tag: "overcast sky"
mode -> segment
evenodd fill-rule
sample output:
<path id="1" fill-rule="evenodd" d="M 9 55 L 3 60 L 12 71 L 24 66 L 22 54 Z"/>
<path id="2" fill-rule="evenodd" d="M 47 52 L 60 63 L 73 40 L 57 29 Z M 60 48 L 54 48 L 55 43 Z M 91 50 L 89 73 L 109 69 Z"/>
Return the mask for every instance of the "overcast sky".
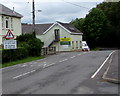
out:
<path id="1" fill-rule="evenodd" d="M 68 23 L 76 18 L 83 18 L 88 14 L 90 9 L 94 7 L 98 4 L 104 1 L 102 0 L 84 0 L 84 3 L 83 1 L 82 3 L 83 0 L 35 0 L 35 6 L 36 12 L 35 10 L 36 16 L 36 23 L 52 23 L 56 21 L 59 21 Z M 23 23 L 32 23 L 32 12 L 31 14 L 32 10 L 32 0 L 0 0 L 0 3 L 10 8 L 11 9 L 15 8 L 15 11 L 23 15 L 22 22 Z M 38 10 L 43 10 L 40 12 L 36 11 Z"/>

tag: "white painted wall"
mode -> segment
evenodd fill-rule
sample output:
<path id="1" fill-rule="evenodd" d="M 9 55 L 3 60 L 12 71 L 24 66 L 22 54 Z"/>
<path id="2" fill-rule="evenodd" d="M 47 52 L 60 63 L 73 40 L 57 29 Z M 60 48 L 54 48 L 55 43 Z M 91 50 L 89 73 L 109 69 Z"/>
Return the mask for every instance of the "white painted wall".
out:
<path id="1" fill-rule="evenodd" d="M 55 37 L 54 36 L 54 31 L 55 29 L 59 29 L 60 31 L 60 38 L 65 38 L 63 37 L 70 38 L 71 38 L 71 45 L 66 46 L 62 45 L 60 45 L 60 42 L 54 42 L 52 46 L 56 47 L 56 51 L 65 51 L 78 50 L 82 48 L 79 48 L 83 45 L 79 44 L 82 42 L 82 35 L 72 35 L 67 31 L 63 28 L 57 24 L 49 30 L 46 34 L 42 35 L 37 35 L 36 37 L 40 39 L 41 39 L 41 41 L 45 43 L 43 44 L 47 47 L 48 44 L 49 46 L 49 43 L 53 41 Z M 74 49 L 72 49 L 72 41 L 74 41 Z M 77 47 L 76 42 L 77 40 L 78 44 L 78 48 L 75 47 Z"/>
<path id="2" fill-rule="evenodd" d="M 71 49 L 73 50 L 77 50 L 82 48 L 82 35 L 71 35 Z M 72 42 L 74 42 L 73 46 L 72 43 Z M 76 41 L 77 41 L 77 42 L 76 43 Z M 73 49 L 73 47 L 74 47 L 74 48 Z"/>
<path id="3" fill-rule="evenodd" d="M 1 24 L 2 20 L 2 16 L 0 14 L 0 46 L 2 43 L 2 22 Z"/>
<path id="4" fill-rule="evenodd" d="M 2 29 L 2 15 L 0 15 L 0 21 L 1 19 L 0 26 L 0 32 L 3 32 L 1 33 L 0 34 L 0 46 L 2 43 L 2 37 L 6 35 L 9 29 L 10 29 L 13 34 L 15 37 L 15 39 L 17 35 L 18 36 L 22 34 L 21 29 L 21 18 L 12 17 L 8 16 L 4 16 L 4 26 Z M 8 17 L 9 17 L 9 28 L 5 28 L 5 18 Z M 13 19 L 12 22 L 13 20 L 12 25 L 13 26 L 11 29 L 11 18 Z"/>

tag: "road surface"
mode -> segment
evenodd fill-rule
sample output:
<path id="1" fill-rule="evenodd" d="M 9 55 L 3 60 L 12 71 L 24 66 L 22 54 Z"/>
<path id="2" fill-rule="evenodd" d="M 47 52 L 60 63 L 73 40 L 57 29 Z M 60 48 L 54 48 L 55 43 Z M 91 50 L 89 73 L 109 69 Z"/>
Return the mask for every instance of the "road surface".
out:
<path id="1" fill-rule="evenodd" d="M 89 52 L 73 52 L 57 53 L 59 54 L 49 56 L 44 59 L 26 63 L 17 65 L 10 67 L 2 69 L 2 82 L 3 86 L 2 87 L 2 93 L 5 94 L 118 94 L 118 85 L 110 83 L 107 82 L 102 80 L 102 76 L 106 69 L 107 69 L 109 60 L 105 61 L 112 51 L 93 51 Z M 100 66 L 104 63 L 105 63 L 102 67 Z"/>

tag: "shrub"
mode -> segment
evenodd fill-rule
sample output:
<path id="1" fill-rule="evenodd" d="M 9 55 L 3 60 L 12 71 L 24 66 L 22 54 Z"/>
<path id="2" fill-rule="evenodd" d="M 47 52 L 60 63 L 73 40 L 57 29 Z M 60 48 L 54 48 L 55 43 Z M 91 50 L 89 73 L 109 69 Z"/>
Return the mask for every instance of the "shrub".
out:
<path id="1" fill-rule="evenodd" d="M 43 44 L 42 43 L 40 39 L 35 38 L 33 39 L 28 41 L 29 49 L 28 47 L 29 51 L 29 55 L 32 56 L 40 56 L 41 54 L 41 49 Z"/>
<path id="2" fill-rule="evenodd" d="M 23 47 L 28 50 L 29 56 L 40 56 L 41 54 L 41 49 L 43 45 L 43 44 L 40 39 L 36 38 L 35 33 L 34 31 L 32 34 L 23 34 L 17 37 L 16 40 L 18 41 L 18 45 L 19 47 Z"/>
<path id="3" fill-rule="evenodd" d="M 2 50 L 2 62 L 3 64 L 7 62 L 18 60 L 20 60 L 24 58 L 28 57 L 28 51 L 24 48 L 20 48 L 16 49 L 12 49 Z"/>

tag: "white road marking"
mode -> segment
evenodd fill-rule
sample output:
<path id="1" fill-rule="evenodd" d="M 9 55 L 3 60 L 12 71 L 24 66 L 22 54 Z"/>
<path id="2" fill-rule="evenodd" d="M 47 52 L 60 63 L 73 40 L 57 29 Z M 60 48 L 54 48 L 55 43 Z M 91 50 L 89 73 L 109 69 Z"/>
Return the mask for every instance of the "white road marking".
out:
<path id="1" fill-rule="evenodd" d="M 94 78 L 101 69 L 105 64 L 110 57 L 115 51 L 113 51 L 113 53 L 112 51 L 103 63 L 98 69 L 91 77 L 92 78 Z"/>
<path id="2" fill-rule="evenodd" d="M 77 54 L 78 56 L 83 54 Z"/>
<path id="3" fill-rule="evenodd" d="M 75 58 L 77 56 L 71 56 L 73 57 L 69 57 L 71 58 Z"/>
<path id="4" fill-rule="evenodd" d="M 48 65 L 46 64 L 44 64 L 44 67 L 42 68 L 44 68 L 55 65 L 57 63 L 52 63 Z"/>
<path id="5" fill-rule="evenodd" d="M 49 64 L 49 66 L 55 65 L 57 63 L 51 63 L 53 64 Z"/>
<path id="6" fill-rule="evenodd" d="M 30 65 L 32 67 L 35 65 Z"/>
<path id="7" fill-rule="evenodd" d="M 17 79 L 18 78 L 26 75 L 32 73 L 36 71 L 37 70 L 33 70 L 29 72 L 26 72 L 26 73 L 13 77 L 13 79 Z"/>
<path id="8" fill-rule="evenodd" d="M 44 69 L 46 66 L 46 64 L 44 64 L 43 67 Z"/>
<path id="9" fill-rule="evenodd" d="M 60 62 L 60 63 L 68 60 L 69 59 L 65 59 L 58 62 Z"/>
<path id="10" fill-rule="evenodd" d="M 24 67 L 28 65 L 23 65 L 20 67 Z"/>

